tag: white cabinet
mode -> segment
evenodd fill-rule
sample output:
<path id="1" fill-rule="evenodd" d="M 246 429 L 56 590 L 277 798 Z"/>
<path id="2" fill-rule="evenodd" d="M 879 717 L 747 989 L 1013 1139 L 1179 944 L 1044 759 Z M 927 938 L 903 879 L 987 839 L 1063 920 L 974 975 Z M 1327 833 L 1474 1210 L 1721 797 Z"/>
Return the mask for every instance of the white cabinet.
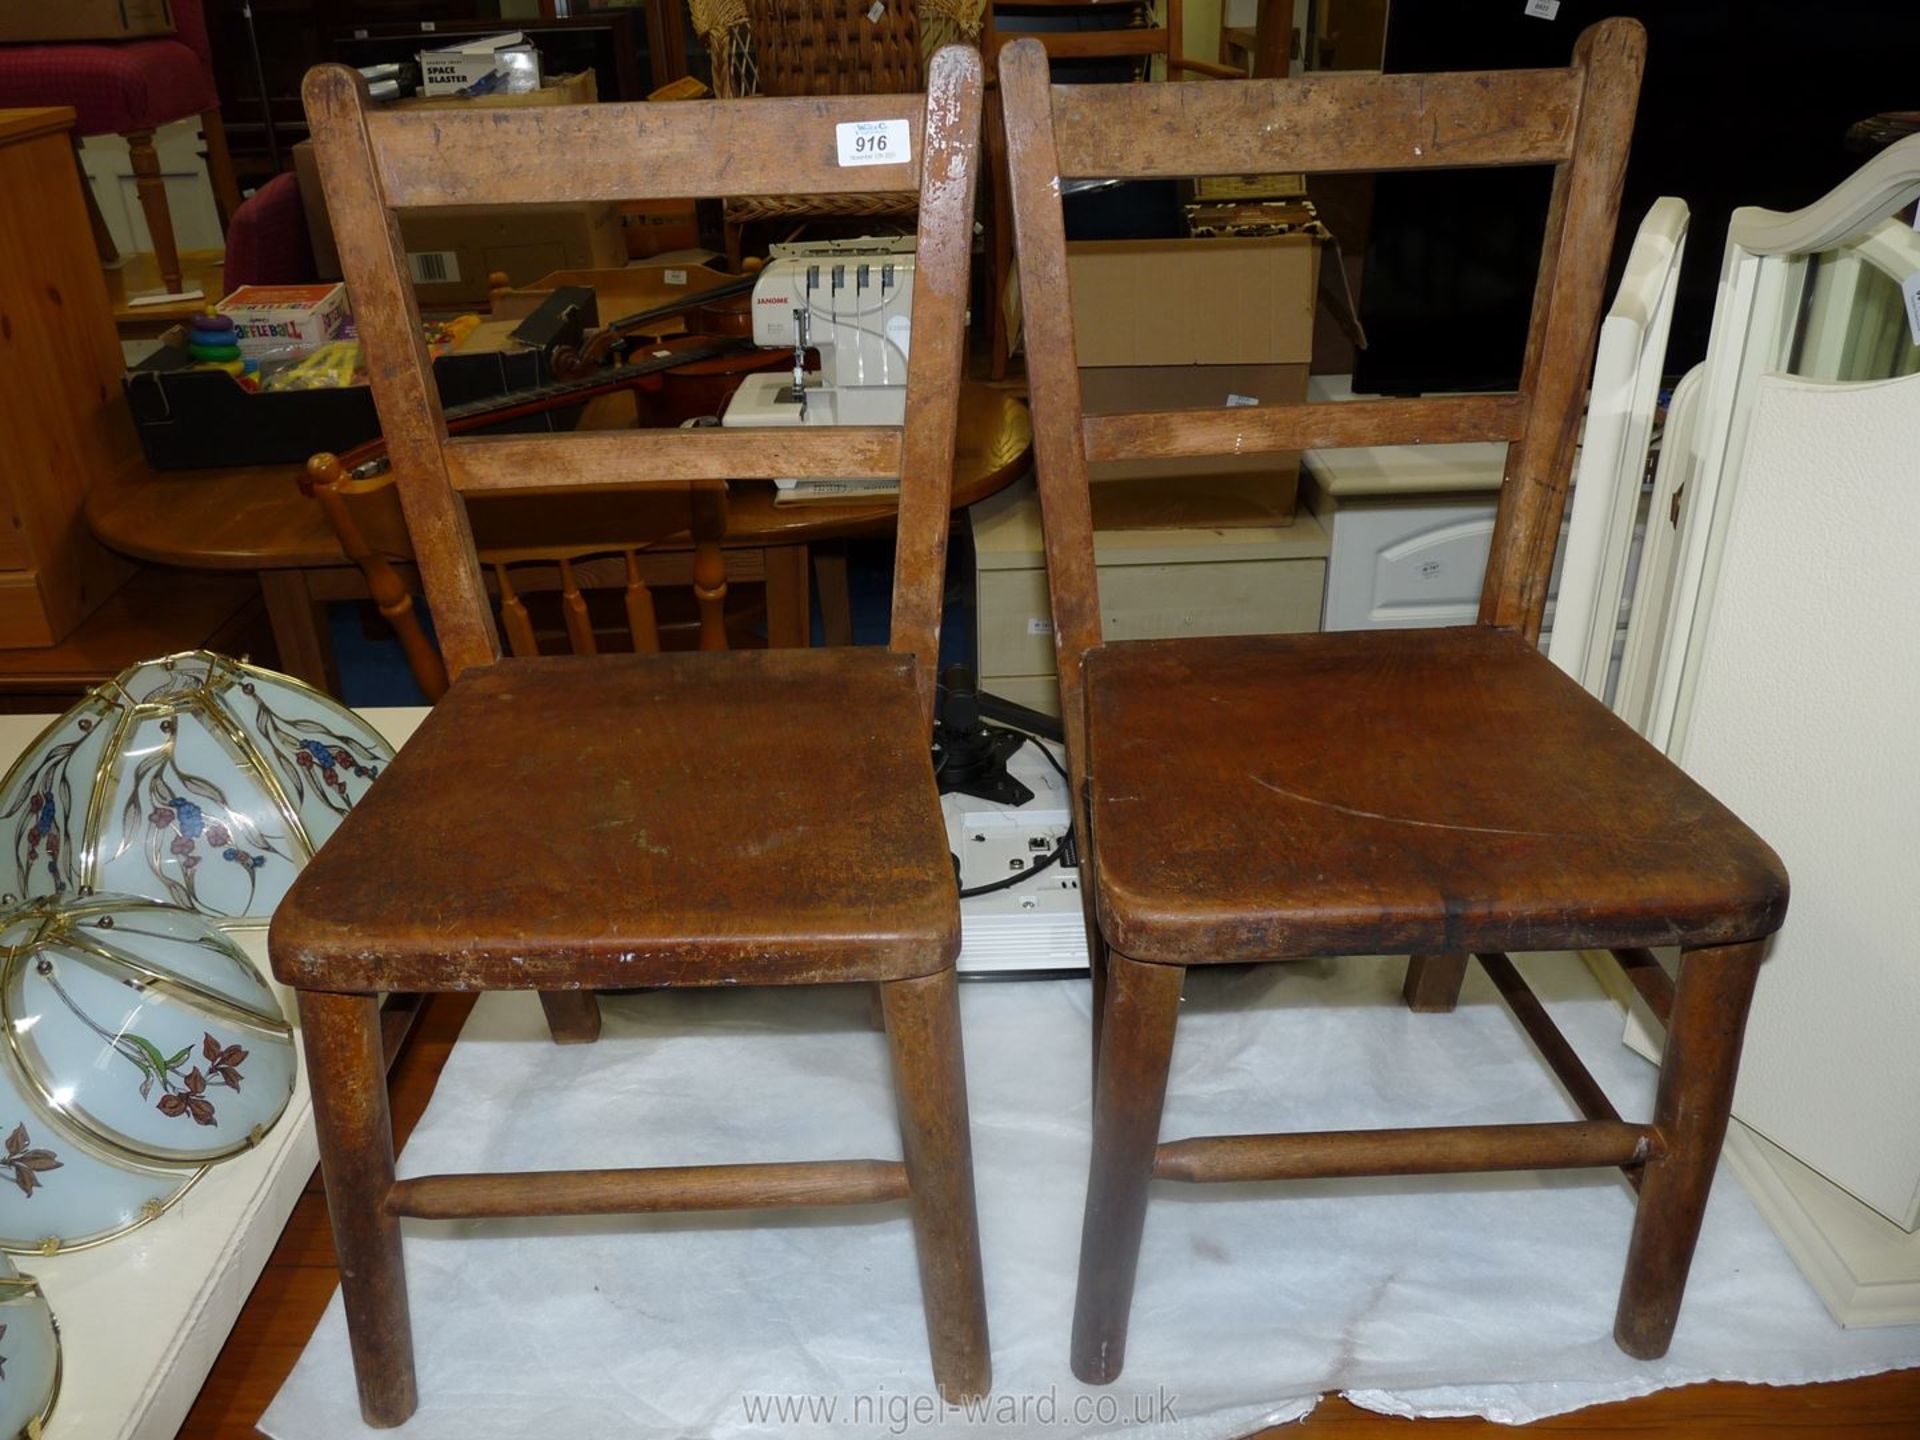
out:
<path id="1" fill-rule="evenodd" d="M 1312 515 L 1302 512 L 1291 526 L 1096 532 L 1095 547 L 1103 636 L 1109 640 L 1232 634 L 1300 633 L 1319 629 L 1326 570 L 1327 536 Z M 1019 483 L 971 509 L 976 559 L 980 686 L 984 691 L 1052 713 L 1059 709 L 1039 504 L 1030 480 Z"/>

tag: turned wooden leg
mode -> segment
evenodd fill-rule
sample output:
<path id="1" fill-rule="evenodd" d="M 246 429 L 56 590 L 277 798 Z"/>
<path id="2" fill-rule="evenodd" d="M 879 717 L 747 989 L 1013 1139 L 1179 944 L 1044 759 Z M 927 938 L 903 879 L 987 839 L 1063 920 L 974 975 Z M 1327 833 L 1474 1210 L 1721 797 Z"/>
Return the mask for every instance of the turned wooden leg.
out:
<path id="1" fill-rule="evenodd" d="M 1470 957 L 1466 952 L 1428 955 L 1416 955 L 1409 958 L 1403 990 L 1403 995 L 1408 1008 L 1418 1013 L 1445 1013 L 1455 1009 Z"/>
<path id="2" fill-rule="evenodd" d="M 1083 1229 L 1071 1358 L 1073 1371 L 1086 1384 L 1105 1384 L 1117 1378 L 1123 1367 L 1127 1329 L 1184 973 L 1183 967 L 1136 962 L 1112 950 L 1108 951 L 1093 1118 L 1093 1150 Z"/>
<path id="3" fill-rule="evenodd" d="M 158 268 L 164 288 L 170 293 L 182 290 L 182 271 L 159 158 L 154 147 L 152 131 L 139 131 L 126 134 L 138 194 L 150 234 Z"/>
<path id="4" fill-rule="evenodd" d="M 372 995 L 300 991 L 298 1003 L 318 1141 L 362 1414 L 369 1426 L 390 1427 L 407 1421 L 418 1403 L 399 1221 L 384 1208 L 394 1180 L 394 1158 L 378 1000 Z"/>
<path id="5" fill-rule="evenodd" d="M 1764 942 L 1749 944 L 1690 950 L 1683 955 L 1660 1073 L 1654 1120 L 1662 1142 L 1662 1153 L 1645 1165 L 1615 1327 L 1615 1340 L 1626 1354 L 1650 1360 L 1666 1354 L 1674 1331 L 1708 1195 L 1729 1117 L 1745 1025 Z"/>
<path id="6" fill-rule="evenodd" d="M 598 1039 L 601 1028 L 601 1015 L 596 996 L 591 990 L 543 991 L 539 995 L 553 1042 L 560 1045 L 592 1043 Z"/>
<path id="7" fill-rule="evenodd" d="M 950 1404 L 987 1394 L 991 1384 L 991 1365 L 976 1211 L 956 972 L 951 967 L 930 976 L 883 983 L 881 993 L 898 1104 L 933 1371 L 938 1388 Z"/>

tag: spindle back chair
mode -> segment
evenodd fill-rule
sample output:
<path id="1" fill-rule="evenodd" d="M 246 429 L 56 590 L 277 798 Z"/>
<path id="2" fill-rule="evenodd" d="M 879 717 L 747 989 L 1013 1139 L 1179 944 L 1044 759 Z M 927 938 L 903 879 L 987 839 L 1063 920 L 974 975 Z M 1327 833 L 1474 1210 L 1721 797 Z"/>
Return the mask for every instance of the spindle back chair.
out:
<path id="1" fill-rule="evenodd" d="M 926 95 L 606 105 L 466 113 L 379 112 L 357 72 L 335 65 L 310 71 L 303 89 L 319 167 L 402 507 L 451 682 L 445 695 L 296 882 L 276 913 L 268 942 L 276 975 L 296 989 L 362 1411 L 373 1425 L 400 1424 L 417 1404 L 399 1220 L 909 1202 L 936 1382 L 950 1399 L 984 1393 L 990 1376 L 958 1019 L 959 912 L 929 750 L 961 366 L 982 76 L 977 52 L 951 46 L 933 58 Z M 416 207 L 854 191 L 917 195 L 920 223 L 902 427 L 640 430 L 450 438 L 430 370 L 394 213 Z M 904 1159 L 396 1178 L 377 1019 L 382 991 L 538 990 L 556 1041 L 597 1036 L 596 988 L 850 983 L 877 986 L 892 1060 Z M 699 491 L 730 478 L 901 477 L 890 647 L 502 658 L 463 497 L 541 492 Z M 836 127 L 863 121 L 903 121 L 908 154 L 887 164 L 843 166 Z"/>
<path id="2" fill-rule="evenodd" d="M 723 481 L 693 483 L 684 491 L 584 497 L 601 503 L 585 506 L 563 504 L 559 515 L 550 514 L 551 496 L 537 513 L 516 505 L 503 514 L 496 505 L 487 536 L 476 525 L 476 551 L 510 655 L 528 659 L 552 649 L 527 600 L 550 594 L 556 597 L 561 637 L 572 654 L 593 655 L 604 649 L 654 654 L 668 646 L 654 598 L 657 587 L 691 587 L 695 604 L 697 649 L 727 649 L 729 584 L 723 543 L 727 521 L 727 497 Z M 336 456 L 324 452 L 310 459 L 300 487 L 319 505 L 347 556 L 361 572 L 373 601 L 397 638 L 415 681 L 430 703 L 439 699 L 449 685 L 446 667 L 420 620 L 411 588 L 395 564 L 411 566 L 415 558 L 390 471 L 366 479 L 347 472 Z M 612 599 L 617 592 L 617 622 L 607 634 L 614 606 L 591 603 L 597 593 Z"/>
<path id="3" fill-rule="evenodd" d="M 1061 700 L 1080 829 L 1095 1002 L 1095 1132 L 1073 1343 L 1075 1372 L 1096 1384 L 1120 1373 L 1151 1178 L 1210 1181 L 1595 1165 L 1623 1167 L 1641 1192 L 1614 1335 L 1631 1355 L 1660 1356 L 1669 1344 L 1727 1115 L 1747 1005 L 1765 940 L 1785 914 L 1786 874 L 1764 842 L 1546 660 L 1536 645 L 1593 350 L 1645 46 L 1638 23 L 1609 19 L 1585 31 L 1568 69 L 1264 80 L 1197 86 L 1054 86 L 1038 43 L 1009 45 L 1000 59 Z M 1092 416 L 1081 405 L 1060 197 L 1064 179 L 1552 164 L 1555 177 L 1519 393 Z M 1488 440 L 1510 445 L 1477 627 L 1102 643 L 1087 476 L 1089 460 Z M 1181 984 L 1188 965 L 1347 955 L 1412 954 L 1405 996 L 1414 1009 L 1451 1010 L 1473 951 L 1586 1118 L 1564 1124 L 1158 1139 Z M 1671 1016 L 1653 1123 L 1623 1123 L 1505 956 L 1506 950 L 1610 949 Z M 1685 947 L 1676 992 L 1640 946 Z"/>

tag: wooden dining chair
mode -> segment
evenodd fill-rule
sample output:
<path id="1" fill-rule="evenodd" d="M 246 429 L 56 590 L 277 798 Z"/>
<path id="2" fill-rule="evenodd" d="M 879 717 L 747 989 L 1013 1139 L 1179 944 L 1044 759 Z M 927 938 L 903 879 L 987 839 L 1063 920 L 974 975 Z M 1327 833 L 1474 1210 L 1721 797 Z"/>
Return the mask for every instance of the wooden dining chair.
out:
<path id="1" fill-rule="evenodd" d="M 399 1226 L 402 1217 L 475 1218 L 908 1202 L 914 1222 L 934 1377 L 948 1398 L 984 1393 L 990 1375 L 955 978 L 960 919 L 929 753 L 982 84 L 978 54 L 956 46 L 935 57 L 926 95 L 583 106 L 455 114 L 376 111 L 357 72 L 333 64 L 310 71 L 303 90 L 324 189 L 408 526 L 451 681 L 450 689 L 287 895 L 269 933 L 274 973 L 296 989 L 362 1413 L 372 1425 L 397 1425 L 415 1409 L 416 1392 Z M 609 201 L 783 191 L 918 193 L 920 225 L 904 426 L 747 431 L 715 428 L 449 438 L 438 402 L 393 212 L 421 206 Z M 599 1028 L 592 988 L 850 983 L 878 986 L 899 1108 L 904 1158 L 396 1179 L 375 997 L 382 991 L 540 990 L 556 1039 L 591 1040 Z M 501 658 L 462 496 L 786 476 L 902 477 L 890 647 Z M 911 152 L 902 163 L 842 168 L 835 127 L 871 120 L 904 120 Z"/>
<path id="2" fill-rule="evenodd" d="M 729 649 L 729 581 L 724 547 L 728 503 L 724 480 L 691 482 L 684 490 L 496 496 L 469 519 L 477 557 L 509 655 L 524 659 L 563 649 L 574 654 Z M 437 702 L 449 687 L 446 665 L 417 612 L 413 587 L 401 570 L 417 562 L 391 470 L 365 477 L 349 472 L 331 452 L 313 456 L 300 479 L 301 489 L 320 507 L 347 557 L 360 571 L 375 604 L 397 640 L 415 681 L 429 702 Z M 666 588 L 691 590 L 694 609 L 692 625 L 663 623 L 655 593 Z"/>
<path id="3" fill-rule="evenodd" d="M 1043 517 L 1065 727 L 1088 869 L 1097 1020 L 1093 1149 L 1072 1347 L 1074 1372 L 1094 1384 L 1119 1375 L 1151 1180 L 1207 1182 L 1618 1165 L 1640 1191 L 1614 1336 L 1628 1354 L 1655 1358 L 1668 1348 L 1728 1113 L 1746 1011 L 1766 938 L 1783 920 L 1788 880 L 1762 840 L 1539 653 L 1536 643 L 1593 347 L 1645 47 L 1638 23 L 1608 19 L 1581 35 L 1570 69 L 1270 80 L 1203 86 L 1051 86 L 1045 52 L 1022 42 L 1001 57 Z M 1556 173 L 1520 393 L 1086 417 L 1076 367 L 1059 184 L 1065 178 L 1515 165 L 1554 165 Z M 1087 482 L 1088 460 L 1487 439 L 1510 445 L 1477 626 L 1442 629 L 1105 643 L 1101 637 Z M 1159 1139 L 1182 978 L 1188 966 L 1320 956 L 1412 954 L 1405 996 L 1415 1010 L 1451 1010 L 1472 951 L 1586 1118 L 1564 1123 Z M 1525 985 L 1506 951 L 1612 949 L 1667 1017 L 1668 1037 L 1652 1122 L 1623 1122 Z M 1676 989 L 1642 947 L 1684 947 Z"/>

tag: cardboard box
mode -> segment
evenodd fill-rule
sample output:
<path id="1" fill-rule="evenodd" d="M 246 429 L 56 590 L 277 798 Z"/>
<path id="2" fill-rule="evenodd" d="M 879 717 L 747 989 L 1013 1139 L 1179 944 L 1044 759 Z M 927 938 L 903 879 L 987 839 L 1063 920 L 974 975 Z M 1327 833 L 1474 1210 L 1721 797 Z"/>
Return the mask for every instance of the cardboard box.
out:
<path id="1" fill-rule="evenodd" d="M 1319 241 L 1305 234 L 1251 239 L 1197 239 L 1079 242 L 1067 246 L 1078 359 L 1082 366 L 1258 364 L 1303 364 L 1310 361 Z"/>
<path id="2" fill-rule="evenodd" d="M 1094 523 L 1097 531 L 1290 526 L 1296 515 L 1300 457 L 1297 451 L 1272 454 L 1093 462 L 1089 468 Z M 1088 415 L 1301 403 L 1306 397 L 1306 364 L 1083 368 L 1081 372 L 1083 403 Z"/>
<path id="3" fill-rule="evenodd" d="M 490 274 L 504 271 L 510 285 L 525 286 L 556 270 L 618 267 L 627 263 L 627 246 L 618 206 L 610 201 L 567 205 L 449 208 L 408 210 L 398 218 L 418 301 L 425 306 L 468 306 L 484 304 L 490 295 Z M 317 271 L 325 279 L 340 279 L 341 269 L 310 140 L 295 145 L 293 155 Z"/>
<path id="4" fill-rule="evenodd" d="M 240 287 L 220 302 L 217 310 L 234 320 L 236 341 L 243 356 L 252 358 L 309 351 L 343 334 L 351 316 L 344 284 L 337 283 L 281 286 L 251 285 Z"/>
<path id="5" fill-rule="evenodd" d="M 1267 238 L 1084 242 L 1067 246 L 1083 401 L 1089 415 L 1303 402 L 1311 350 L 1318 252 L 1312 236 L 1292 235 Z M 1272 454 L 1100 462 L 1090 467 L 1097 529 L 1232 528 L 1291 525 L 1296 510 L 1300 456 L 1284 451 Z"/>
<path id="6" fill-rule="evenodd" d="M 171 35 L 176 28 L 168 0 L 62 0 L 58 5 L 39 0 L 6 0 L 0 7 L 0 42 L 32 42 L 114 40 Z"/>
<path id="7" fill-rule="evenodd" d="M 586 70 L 558 77 L 545 78 L 539 90 L 516 93 L 497 93 L 465 98 L 454 95 L 419 95 L 386 102 L 377 108 L 386 111 L 403 111 L 421 109 L 455 109 L 510 108 L 598 103 L 597 78 L 594 71 Z"/>
<path id="8" fill-rule="evenodd" d="M 410 274 L 420 304 L 434 306 L 485 304 L 490 294 L 490 275 L 504 273 L 510 286 L 524 286 L 556 270 L 620 267 L 628 258 L 617 205 L 610 203 L 585 204 L 500 207 L 464 207 L 411 211 L 401 216 L 401 232 Z"/>
<path id="9" fill-rule="evenodd" d="M 699 245 L 699 227 L 696 201 L 688 199 L 635 202 L 624 202 L 619 206 L 624 223 L 626 252 L 633 260 L 644 260 L 660 255 L 693 248 Z"/>
<path id="10" fill-rule="evenodd" d="M 538 80 L 538 56 L 522 32 L 514 31 L 460 42 L 450 46 L 420 51 L 417 56 L 421 74 L 421 93 L 426 96 L 452 95 L 503 69 L 524 69 Z"/>

